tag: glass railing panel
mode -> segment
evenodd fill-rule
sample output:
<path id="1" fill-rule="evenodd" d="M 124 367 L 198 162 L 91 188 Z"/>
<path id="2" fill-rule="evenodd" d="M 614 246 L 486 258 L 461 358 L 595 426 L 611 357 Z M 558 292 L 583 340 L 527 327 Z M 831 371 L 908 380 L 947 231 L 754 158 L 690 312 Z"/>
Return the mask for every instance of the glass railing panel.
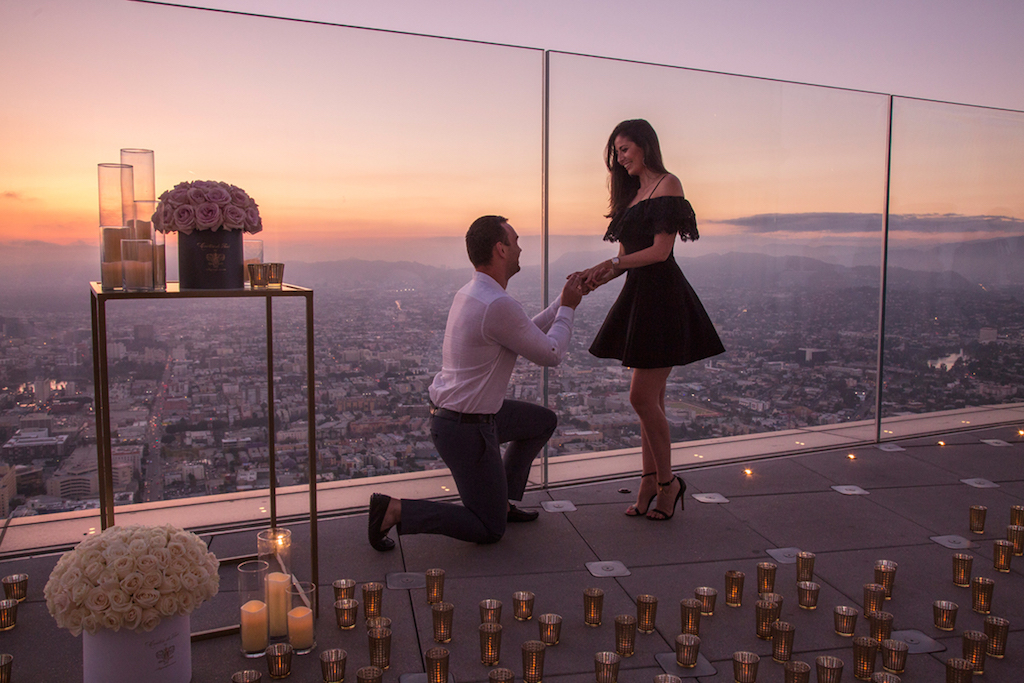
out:
<path id="1" fill-rule="evenodd" d="M 555 298 L 566 274 L 615 255 L 618 245 L 600 241 L 607 225 L 608 195 L 603 153 L 610 132 L 622 118 L 647 118 L 658 132 L 666 167 L 679 177 L 699 219 L 700 240 L 675 244 L 674 256 L 703 302 L 728 350 L 723 355 L 674 370 L 667 383 L 666 402 L 674 442 L 861 422 L 873 419 L 888 99 L 884 96 L 562 54 L 551 54 L 551 166 L 550 170 L 551 296 Z M 553 450 L 557 454 L 640 446 L 638 424 L 627 399 L 631 373 L 618 362 L 595 359 L 587 350 L 622 282 L 616 281 L 588 296 L 578 309 L 574 353 L 552 376 L 551 394 L 566 430 Z"/>
<path id="2" fill-rule="evenodd" d="M 1024 197 L 1019 190 L 1024 182 L 1024 113 L 894 98 L 891 202 L 885 331 L 883 418 L 1018 402 L 1024 398 L 1017 379 L 1024 370 L 1024 356 L 1020 342 L 1024 324 Z"/>
<path id="3" fill-rule="evenodd" d="M 9 49 L 2 112 L 19 131 L 18 144 L 4 145 L 0 241 L 20 240 L 4 285 L 4 301 L 32 301 L 30 316 L 4 305 L 5 384 L 65 387 L 68 379 L 86 403 L 93 395 L 88 337 L 84 335 L 83 377 L 71 376 L 64 354 L 50 354 L 32 328 L 50 327 L 50 315 L 63 340 L 89 324 L 85 283 L 98 278 L 96 162 L 116 161 L 121 146 L 155 149 L 157 194 L 186 179 L 222 179 L 243 188 L 260 204 L 265 260 L 285 262 L 285 281 L 315 289 L 320 472 L 324 481 L 422 469 L 438 463 L 425 428 L 427 386 L 440 365 L 441 338 L 452 295 L 471 276 L 463 236 L 473 218 L 490 213 L 506 214 L 524 237 L 524 296 L 531 310 L 539 307 L 541 124 L 541 51 L 138 3 L 116 3 L 100 10 L 62 15 L 33 0 L 2 11 L 18 28 L 19 46 Z M 152 325 L 156 341 L 139 349 L 157 355 L 178 344 L 193 346 L 190 366 L 170 369 L 178 393 L 161 395 L 188 415 L 188 423 L 225 422 L 207 441 L 188 446 L 198 462 L 212 456 L 204 472 L 193 466 L 167 479 L 161 499 L 265 486 L 264 470 L 240 480 L 223 461 L 259 423 L 265 377 L 259 377 L 263 313 L 235 300 L 199 315 L 203 324 L 160 307 L 130 309 L 129 303 L 111 303 L 110 313 L 130 336 L 133 324 Z M 289 448 L 303 449 L 305 348 L 297 337 L 304 329 L 281 321 L 275 328 L 280 467 Z M 165 422 L 119 373 L 112 390 L 131 398 L 142 424 Z M 13 406 L 23 399 L 44 412 L 53 402 L 46 392 L 12 389 L 2 394 Z M 179 433 L 162 432 L 155 442 L 174 436 L 168 447 L 181 448 Z M 116 44 L 97 46 L 97 35 L 118 36 Z M 171 278 L 176 274 L 173 238 L 169 242 Z M 26 357 L 33 360 L 31 372 L 15 371 Z M 286 319 L 290 314 L 291 303 L 274 305 Z M 278 469 L 284 486 L 295 473 Z M 59 307 L 72 299 L 79 303 L 71 312 Z M 38 344 L 39 349 L 23 353 L 22 344 Z M 208 372 L 215 358 L 224 365 Z"/>

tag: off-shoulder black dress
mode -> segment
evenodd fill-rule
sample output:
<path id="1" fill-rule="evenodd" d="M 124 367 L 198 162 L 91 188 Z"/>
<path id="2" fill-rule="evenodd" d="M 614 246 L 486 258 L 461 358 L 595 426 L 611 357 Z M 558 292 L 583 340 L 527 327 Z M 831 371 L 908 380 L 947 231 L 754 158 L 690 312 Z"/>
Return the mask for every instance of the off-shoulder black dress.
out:
<path id="1" fill-rule="evenodd" d="M 595 357 L 620 359 L 624 366 L 635 368 L 657 368 L 684 365 L 722 353 L 725 349 L 699 298 L 685 278 L 672 253 L 665 261 L 627 270 L 625 283 L 590 348 Z M 626 255 L 652 246 L 657 233 L 679 233 L 683 240 L 696 240 L 699 236 L 689 203 L 681 197 L 659 197 L 645 200 L 625 210 L 612 220 L 604 239 L 621 242 Z"/>

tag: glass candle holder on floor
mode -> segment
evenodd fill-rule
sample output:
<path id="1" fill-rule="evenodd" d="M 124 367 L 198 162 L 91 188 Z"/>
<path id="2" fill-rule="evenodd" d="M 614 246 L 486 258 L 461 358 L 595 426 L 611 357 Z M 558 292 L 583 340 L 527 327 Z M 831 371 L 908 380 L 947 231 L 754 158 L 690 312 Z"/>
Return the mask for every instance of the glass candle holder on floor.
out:
<path id="1" fill-rule="evenodd" d="M 744 572 L 736 570 L 728 570 L 725 575 L 725 583 L 726 593 L 725 602 L 728 607 L 740 607 L 742 604 L 742 597 L 745 578 Z"/>
<path id="2" fill-rule="evenodd" d="M 269 642 L 269 613 L 266 594 L 266 579 L 269 569 L 268 562 L 260 560 L 251 560 L 240 563 L 237 568 L 238 574 L 238 593 L 240 616 L 241 651 L 244 657 L 255 658 L 264 656 Z"/>
<path id="3" fill-rule="evenodd" d="M 713 616 L 715 608 L 718 591 L 711 587 L 697 587 L 694 592 L 694 597 L 700 601 L 700 611 L 703 616 Z"/>
<path id="4" fill-rule="evenodd" d="M 733 653 L 733 672 L 735 683 L 756 683 L 758 668 L 760 657 L 753 652 L 741 651 Z"/>
<path id="5" fill-rule="evenodd" d="M 341 683 L 344 681 L 347 659 L 347 653 L 344 649 L 336 648 L 326 650 L 320 654 L 321 670 L 323 683 Z"/>
<path id="6" fill-rule="evenodd" d="M 424 656 L 426 665 L 427 683 L 447 683 L 449 676 L 449 665 L 450 653 L 446 648 L 440 647 L 434 647 L 427 650 Z"/>
<path id="7" fill-rule="evenodd" d="M 790 660 L 792 656 L 795 631 L 795 627 L 790 623 L 777 620 L 773 622 L 770 629 L 772 644 L 772 656 L 773 660 L 779 663 L 784 663 Z"/>
<path id="8" fill-rule="evenodd" d="M 700 635 L 701 609 L 701 602 L 695 598 L 681 600 L 680 604 L 681 626 L 681 632 L 696 635 Z"/>
<path id="9" fill-rule="evenodd" d="M 854 676 L 857 680 L 869 680 L 874 672 L 879 646 L 878 641 L 873 638 L 865 636 L 860 636 L 853 639 Z"/>
<path id="10" fill-rule="evenodd" d="M 697 663 L 701 641 L 699 637 L 693 634 L 684 634 L 677 635 L 675 640 L 676 650 L 676 662 L 680 667 L 687 668 L 694 668 Z"/>
<path id="11" fill-rule="evenodd" d="M 518 621 L 527 621 L 532 619 L 532 615 L 535 596 L 533 592 L 527 591 L 516 591 L 513 595 L 513 606 L 514 618 Z"/>
<path id="12" fill-rule="evenodd" d="M 502 605 L 501 601 L 494 599 L 486 599 L 479 602 L 480 617 L 481 623 L 500 623 L 501 619 Z"/>
<path id="13" fill-rule="evenodd" d="M 955 629 L 956 620 L 958 609 L 958 605 L 951 601 L 940 600 L 933 602 L 933 621 L 935 628 L 944 631 L 951 631 Z"/>
<path id="14" fill-rule="evenodd" d="M 970 584 L 971 572 L 974 559 L 972 555 L 964 553 L 955 553 L 952 558 L 953 568 L 953 584 L 959 587 L 968 587 Z"/>
<path id="15" fill-rule="evenodd" d="M 971 582 L 972 604 L 972 608 L 976 613 L 987 614 L 991 613 L 994 589 L 994 581 L 985 577 L 974 577 Z"/>
<path id="16" fill-rule="evenodd" d="M 889 638 L 881 642 L 880 649 L 883 669 L 887 672 L 894 674 L 900 674 L 904 672 L 909 650 L 909 646 L 906 642 Z"/>
<path id="17" fill-rule="evenodd" d="M 974 630 L 966 630 L 962 636 L 962 650 L 963 658 L 971 662 L 974 668 L 975 675 L 980 675 L 984 674 L 986 660 L 988 637 L 985 633 Z"/>
<path id="18" fill-rule="evenodd" d="M 999 617 L 990 615 L 985 618 L 984 625 L 984 632 L 988 636 L 987 649 L 987 655 L 1001 660 L 1005 655 L 1006 648 L 1009 629 L 1009 620 Z"/>
<path id="19" fill-rule="evenodd" d="M 0 631 L 8 631 L 15 628 L 17 620 L 17 614 L 19 602 L 13 599 L 0 600 Z"/>
<path id="20" fill-rule="evenodd" d="M 959 658 L 949 658 L 946 662 L 946 683 L 972 683 L 974 672 L 972 663 L 965 659 Z"/>
<path id="21" fill-rule="evenodd" d="M 888 560 L 880 560 L 875 563 L 874 569 L 875 583 L 882 585 L 885 591 L 885 600 L 891 600 L 895 577 L 898 566 L 896 562 Z"/>
<path id="22" fill-rule="evenodd" d="M 428 604 L 432 605 L 443 601 L 444 591 L 445 570 L 438 568 L 432 568 L 425 571 L 426 585 L 426 595 Z"/>
<path id="23" fill-rule="evenodd" d="M 524 683 L 541 683 L 543 675 L 546 645 L 540 641 L 534 641 L 526 641 L 521 645 L 523 679 Z"/>
<path id="24" fill-rule="evenodd" d="M 615 618 L 615 633 L 616 653 L 623 657 L 630 657 L 634 655 L 637 627 L 637 621 L 635 617 L 631 615 L 620 615 Z"/>
<path id="25" fill-rule="evenodd" d="M 376 666 L 364 666 L 357 671 L 356 676 L 357 683 L 382 683 L 383 675 L 383 670 Z"/>
<path id="26" fill-rule="evenodd" d="M 538 616 L 539 638 L 546 646 L 558 645 L 560 638 L 560 632 L 562 621 L 562 616 L 555 614 L 548 613 Z"/>
<path id="27" fill-rule="evenodd" d="M 1013 545 L 1013 555 L 1020 556 L 1024 555 L 1024 526 L 1018 525 L 1009 525 L 1007 528 L 1007 540 Z"/>
<path id="28" fill-rule="evenodd" d="M 355 599 L 355 588 L 356 582 L 351 579 L 339 579 L 332 582 L 332 587 L 334 594 L 334 600 L 336 601 L 344 599 Z"/>
<path id="29" fill-rule="evenodd" d="M 883 641 L 890 638 L 892 633 L 894 617 L 891 613 L 880 611 L 872 613 L 869 617 L 870 636 L 881 643 Z"/>
<path id="30" fill-rule="evenodd" d="M 977 505 L 971 505 L 969 511 L 969 525 L 971 533 L 979 534 L 983 534 L 985 525 L 987 510 L 987 506 Z"/>
<path id="31" fill-rule="evenodd" d="M 452 637 L 453 614 L 454 608 L 453 603 L 442 601 L 431 606 L 432 615 L 433 635 L 435 642 L 442 643 L 447 643 L 451 641 Z"/>
<path id="32" fill-rule="evenodd" d="M 315 584 L 308 582 L 294 582 L 288 589 L 290 605 L 287 617 L 289 643 L 293 646 L 295 654 L 302 655 L 311 652 L 316 646 L 314 622 L 314 608 L 317 601 Z"/>
<path id="33" fill-rule="evenodd" d="M 368 619 L 381 616 L 383 592 L 384 584 L 380 582 L 369 582 L 362 584 L 362 588 L 364 618 Z"/>
<path id="34" fill-rule="evenodd" d="M 595 627 L 600 626 L 602 618 L 603 599 L 604 591 L 598 588 L 588 588 L 584 590 L 583 598 L 584 610 L 584 624 L 591 627 Z"/>
<path id="35" fill-rule="evenodd" d="M 993 551 L 993 568 L 1000 572 L 1006 573 L 1010 572 L 1014 546 L 1013 543 L 1007 540 L 998 540 L 994 542 Z"/>
<path id="36" fill-rule="evenodd" d="M 269 646 L 265 651 L 265 655 L 270 677 L 274 679 L 279 679 L 288 677 L 291 673 L 293 650 L 292 646 L 287 643 L 276 643 Z"/>
<path id="37" fill-rule="evenodd" d="M 816 556 L 814 553 L 805 551 L 797 553 L 796 562 L 796 567 L 797 581 L 813 581 L 814 567 Z"/>
<path id="38" fill-rule="evenodd" d="M 392 632 L 390 628 L 372 628 L 367 631 L 370 664 L 385 671 L 390 668 L 390 661 Z"/>
<path id="39" fill-rule="evenodd" d="M 502 628 L 500 624 L 492 622 L 486 622 L 479 625 L 481 663 L 485 665 L 493 666 L 498 664 L 500 657 Z"/>
<path id="40" fill-rule="evenodd" d="M 358 601 L 350 598 L 343 598 L 334 603 L 337 626 L 343 630 L 352 630 L 356 625 L 358 614 Z"/>
<path id="41" fill-rule="evenodd" d="M 657 597 L 647 594 L 642 594 L 637 596 L 636 600 L 637 610 L 637 630 L 641 633 L 648 634 L 653 633 L 655 629 L 657 606 Z"/>
<path id="42" fill-rule="evenodd" d="M 863 610 L 865 615 L 875 611 L 881 611 L 885 596 L 885 588 L 880 584 L 876 583 L 864 584 L 863 591 Z"/>
<path id="43" fill-rule="evenodd" d="M 12 599 L 22 602 L 27 598 L 27 586 L 29 575 L 24 573 L 20 573 L 7 576 L 2 579 L 5 598 Z"/>
<path id="44" fill-rule="evenodd" d="M 785 663 L 784 668 L 784 683 L 809 683 L 810 679 L 811 666 L 807 662 L 791 660 Z"/>
<path id="45" fill-rule="evenodd" d="M 799 607 L 803 609 L 812 610 L 816 609 L 820 592 L 820 585 L 812 581 L 801 581 L 797 583 L 798 601 Z"/>
<path id="46" fill-rule="evenodd" d="M 815 664 L 817 679 L 817 683 L 840 683 L 842 676 L 844 665 L 843 661 L 839 657 L 823 655 L 816 658 Z"/>
<path id="47" fill-rule="evenodd" d="M 617 683 L 621 658 L 617 653 L 611 652 L 599 652 L 594 655 L 595 677 L 597 683 Z"/>
<path id="48" fill-rule="evenodd" d="M 762 595 L 766 593 L 773 593 L 774 589 L 777 570 L 777 564 L 772 562 L 759 562 L 756 567 L 757 571 L 758 593 Z"/>
<path id="49" fill-rule="evenodd" d="M 834 608 L 834 629 L 837 634 L 844 637 L 852 637 L 854 633 L 857 619 L 859 612 L 856 608 L 849 606 L 838 606 Z"/>

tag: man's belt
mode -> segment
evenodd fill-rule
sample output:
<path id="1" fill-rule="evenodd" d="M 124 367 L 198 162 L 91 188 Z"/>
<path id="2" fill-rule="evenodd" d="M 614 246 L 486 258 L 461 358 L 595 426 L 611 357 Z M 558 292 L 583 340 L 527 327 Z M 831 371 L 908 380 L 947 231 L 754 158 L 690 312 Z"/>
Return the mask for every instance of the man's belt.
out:
<path id="1" fill-rule="evenodd" d="M 460 423 L 469 424 L 489 424 L 493 422 L 495 418 L 495 414 L 485 414 L 463 413 L 439 407 L 430 402 L 429 405 L 430 414 L 440 418 Z"/>

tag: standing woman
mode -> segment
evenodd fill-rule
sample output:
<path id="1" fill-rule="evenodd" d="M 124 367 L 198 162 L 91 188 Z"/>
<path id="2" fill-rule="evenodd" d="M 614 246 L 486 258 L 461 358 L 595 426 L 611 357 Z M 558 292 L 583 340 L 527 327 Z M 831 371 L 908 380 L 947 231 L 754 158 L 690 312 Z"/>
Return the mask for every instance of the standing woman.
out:
<path id="1" fill-rule="evenodd" d="M 647 120 L 637 119 L 620 122 L 610 135 L 606 149 L 606 164 L 610 174 L 610 224 L 603 239 L 619 243 L 618 255 L 583 272 L 588 292 L 627 272 L 627 280 L 589 350 L 596 357 L 617 359 L 633 370 L 629 399 L 640 420 L 642 447 L 642 474 L 636 503 L 628 507 L 624 514 L 665 521 L 673 516 L 677 499 L 682 502 L 686 484 L 672 473 L 670 433 L 665 411 L 666 382 L 673 366 L 684 365 L 722 353 L 725 349 L 708 315 L 675 261 L 672 250 L 677 233 L 683 241 L 699 239 L 695 217 L 678 178 L 665 170 L 656 133 Z"/>

